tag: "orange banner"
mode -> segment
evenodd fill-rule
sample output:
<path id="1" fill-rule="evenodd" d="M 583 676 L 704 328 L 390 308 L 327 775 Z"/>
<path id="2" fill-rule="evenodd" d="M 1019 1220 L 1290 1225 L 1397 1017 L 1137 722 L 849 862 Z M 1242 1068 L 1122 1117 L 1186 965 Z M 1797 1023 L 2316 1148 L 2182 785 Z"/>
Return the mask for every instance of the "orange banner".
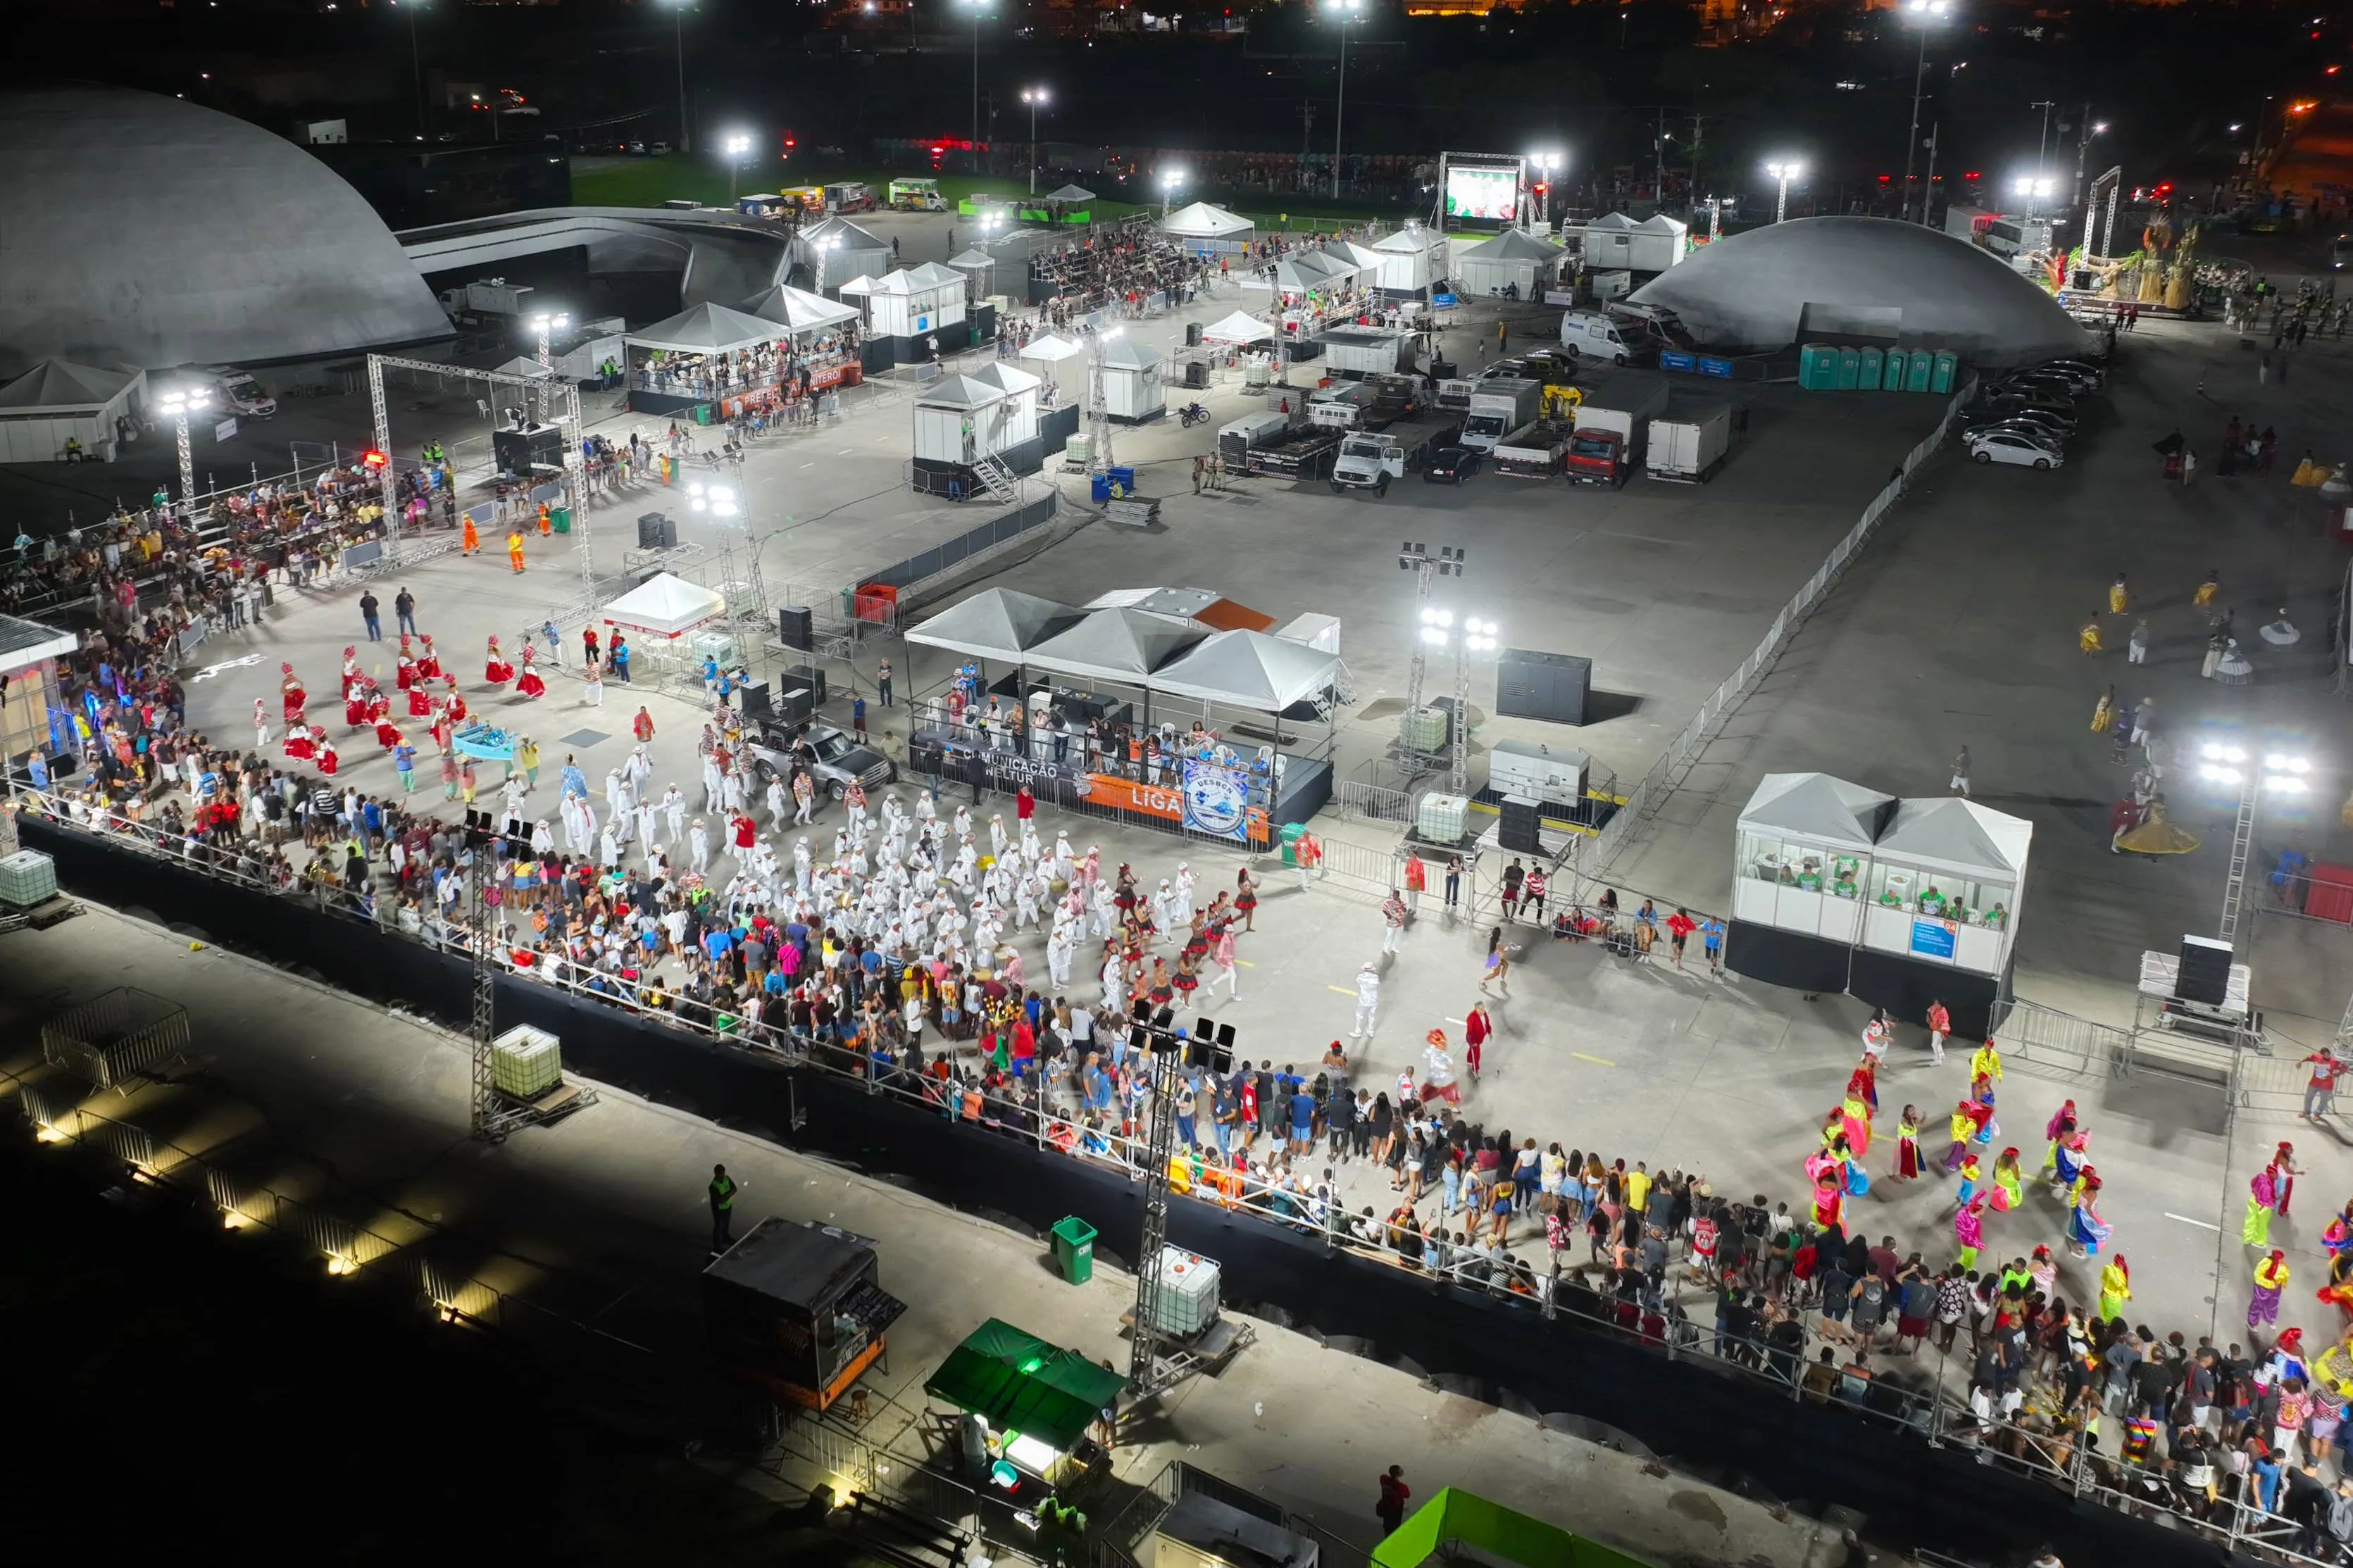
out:
<path id="1" fill-rule="evenodd" d="M 1091 803 L 1175 822 L 1183 820 L 1183 801 L 1180 790 L 1172 786 L 1159 785 L 1108 775 L 1089 773 L 1086 799 Z"/>

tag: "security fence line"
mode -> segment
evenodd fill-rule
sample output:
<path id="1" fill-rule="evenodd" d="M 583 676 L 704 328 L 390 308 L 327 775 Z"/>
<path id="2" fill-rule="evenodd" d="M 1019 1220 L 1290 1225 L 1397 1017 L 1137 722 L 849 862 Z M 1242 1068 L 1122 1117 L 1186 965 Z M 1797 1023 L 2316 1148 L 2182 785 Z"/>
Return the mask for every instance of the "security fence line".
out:
<path id="1" fill-rule="evenodd" d="M 1987 1423 L 1942 1385 L 1907 1390 L 1881 1376 L 1825 1391 L 1807 1387 L 1802 1351 L 1713 1332 L 1686 1317 L 1677 1296 L 1655 1290 L 1637 1299 L 1605 1299 L 1562 1272 L 1556 1255 L 1541 1269 L 1505 1252 L 1445 1247 L 1435 1262 L 1406 1247 L 1377 1215 L 1348 1216 L 1339 1202 L 1268 1184 L 1255 1172 L 1177 1156 L 1168 1173 L 1172 1194 L 1318 1237 L 1324 1248 L 1425 1278 L 1434 1292 L 1457 1290 L 1501 1301 L 1641 1345 L 1669 1361 L 1691 1361 L 1785 1391 L 1788 1397 L 1841 1403 L 1867 1419 L 1912 1432 L 1933 1446 L 1972 1443 Z M 933 1114 L 1113 1168 L 1140 1184 L 1148 1146 L 1131 1120 L 1142 1111 L 1093 1106 L 1074 1119 L 912 1072 L 863 1039 L 824 1039 L 668 994 L 661 1006 L 644 1002 L 633 982 L 558 959 L 512 973 L 704 1038 L 844 1077 L 867 1094 L 892 1097 Z M 2302 1561 L 2263 1540 L 2262 1531 L 2286 1521 L 2241 1506 L 2220 1526 L 2224 1539 L 2256 1543 L 2283 1562 Z M 24 1102 L 31 1115 L 61 1136 L 83 1137 L 90 1128 L 121 1128 L 87 1112 L 48 1107 L 36 1097 Z M 214 874 L 235 858 L 191 859 L 153 829 L 115 817 L 111 836 L 147 847 Z M 371 921 L 366 896 L 322 885 L 309 892 L 322 911 Z M 2080 1496 L 2094 1496 L 2089 1454 L 2078 1451 L 2065 1468 L 2045 1463 L 2043 1474 Z M 471 951 L 463 929 L 436 921 L 431 930 L 407 932 L 446 952 Z M 2211 1522 L 2136 1497 L 2133 1512 L 2169 1512 L 2193 1529 L 2211 1531 Z M 514 1321 L 521 1304 L 483 1286 L 501 1324 Z M 2011 1036 L 2022 1054 L 2057 1048 L 2039 1044 L 2031 1021 Z M 448 1310 L 451 1304 L 418 1275 L 419 1289 Z M 308 1235 L 313 1245 L 344 1237 L 332 1229 Z M 386 1261 L 416 1255 L 385 1240 Z M 1687 1263 L 1687 1285 L 1704 1288 L 1709 1280 Z M 1542 1232 L 1520 1239 L 1524 1249 L 1545 1247 Z M 101 1130 L 97 1139 L 128 1140 L 127 1133 Z M 249 886 L 273 886 L 248 875 L 233 878 Z M 60 816 L 61 825 L 90 832 L 87 824 Z M 1561 1299 L 1567 1294 L 1598 1310 L 1583 1310 Z M 156 1144 L 181 1163 L 196 1157 Z M 2050 1010 L 2023 1005 L 2029 1020 Z"/>
<path id="2" fill-rule="evenodd" d="M 1704 702 L 1628 795 L 1624 805 L 1594 839 L 1583 845 L 1577 859 L 1583 875 L 1599 879 L 1630 843 L 1641 824 L 1672 795 L 1675 784 L 1700 754 L 1711 731 L 1772 668 L 1788 642 L 1875 533 L 1881 521 L 1901 499 L 1910 477 L 1944 442 L 1975 384 L 1972 377 L 1955 393 L 1936 427 L 1905 456 L 1895 477 L 1869 502 L 1858 521 L 1839 542 L 1823 563 L 1781 610 L 1757 647 Z"/>

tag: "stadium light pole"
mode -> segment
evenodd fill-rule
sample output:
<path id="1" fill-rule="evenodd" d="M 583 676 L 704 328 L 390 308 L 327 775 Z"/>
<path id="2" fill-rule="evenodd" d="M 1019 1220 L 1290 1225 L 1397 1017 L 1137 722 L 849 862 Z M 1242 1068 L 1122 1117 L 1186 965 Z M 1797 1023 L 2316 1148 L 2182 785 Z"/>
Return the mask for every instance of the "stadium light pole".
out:
<path id="1" fill-rule="evenodd" d="M 747 133 L 738 132 L 725 134 L 722 143 L 730 172 L 730 205 L 734 204 L 738 192 L 738 179 L 741 162 L 753 149 L 753 138 Z"/>
<path id="2" fill-rule="evenodd" d="M 1037 118 L 1039 108 L 1050 102 L 1050 90 L 1042 86 L 1022 89 L 1021 99 L 1029 110 L 1029 192 L 1033 197 L 1036 194 L 1038 163 Z"/>
<path id="3" fill-rule="evenodd" d="M 680 134 L 679 150 L 682 153 L 691 153 L 691 143 L 683 47 L 683 17 L 690 0 L 665 0 L 673 9 L 677 78 L 679 98 Z"/>
<path id="4" fill-rule="evenodd" d="M 1175 192 L 1182 185 L 1186 178 L 1185 171 L 1180 168 L 1167 168 L 1159 172 L 1158 180 L 1163 195 L 1163 218 L 1165 222 L 1169 215 Z"/>
<path id="5" fill-rule="evenodd" d="M 1901 14 L 1906 25 L 1915 27 L 1920 35 L 1911 114 L 1911 123 L 1907 136 L 1903 208 L 1898 220 L 1909 221 L 1913 172 L 1918 146 L 1918 126 L 1923 90 L 1926 44 L 1930 27 L 1952 14 L 1952 0 L 1906 0 Z M 1924 200 L 1921 222 L 1926 223 L 1929 212 L 1929 204 Z"/>
<path id="6" fill-rule="evenodd" d="M 2200 779 L 2208 784 L 2240 790 L 2232 858 L 2217 932 L 2218 941 L 2233 943 L 2242 902 L 2247 868 L 2253 841 L 2257 806 L 2262 795 L 2299 796 L 2310 792 L 2311 760 L 2304 756 L 2274 752 L 2263 754 L 2259 759 L 2239 745 L 2227 742 L 2206 742 L 2200 749 Z"/>
<path id="7" fill-rule="evenodd" d="M 1777 181 L 1778 186 L 1775 223 L 1785 221 L 1788 190 L 1792 180 L 1801 177 L 1805 171 L 1803 161 L 1784 159 L 1769 162 L 1765 166 L 1765 172 Z"/>
<path id="8" fill-rule="evenodd" d="M 1552 199 L 1552 186 L 1556 174 L 1567 166 L 1567 154 L 1558 152 L 1544 151 L 1527 154 L 1527 163 L 1541 174 L 1545 197 L 1539 213 L 1546 230 L 1549 231 Z"/>
<path id="9" fill-rule="evenodd" d="M 537 334 L 537 361 L 543 368 L 553 371 L 552 335 L 554 331 L 570 326 L 571 319 L 567 313 L 540 313 L 531 319 Z"/>
<path id="10" fill-rule="evenodd" d="M 971 11 L 972 27 L 971 113 L 971 146 L 974 174 L 979 174 L 979 107 L 978 75 L 981 15 L 988 8 L 990 0 L 962 0 Z"/>
<path id="11" fill-rule="evenodd" d="M 177 458 L 184 507 L 192 505 L 194 490 L 193 462 L 190 431 L 190 416 L 209 405 L 211 393 L 201 387 L 182 386 L 171 388 L 161 394 L 157 401 L 158 410 L 174 420 L 175 427 Z"/>
<path id="12" fill-rule="evenodd" d="M 2037 215 L 2037 201 L 2054 195 L 2057 183 L 2056 179 L 2036 175 L 2019 175 L 2012 180 L 2012 192 L 2024 199 L 2025 216 L 2031 219 Z"/>
<path id="13" fill-rule="evenodd" d="M 1332 182 L 1332 195 L 1336 201 L 1341 194 L 1341 164 L 1348 32 L 1350 23 L 1358 19 L 1364 11 L 1364 0 L 1323 0 L 1326 9 L 1335 16 L 1340 30 L 1339 68 L 1335 120 L 1335 150 Z"/>

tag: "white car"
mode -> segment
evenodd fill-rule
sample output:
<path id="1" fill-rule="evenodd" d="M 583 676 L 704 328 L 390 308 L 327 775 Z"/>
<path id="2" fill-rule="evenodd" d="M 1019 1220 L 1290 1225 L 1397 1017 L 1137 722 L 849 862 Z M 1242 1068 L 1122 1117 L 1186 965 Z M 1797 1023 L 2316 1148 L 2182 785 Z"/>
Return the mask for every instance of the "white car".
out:
<path id="1" fill-rule="evenodd" d="M 1970 435 L 1967 444 L 1970 457 L 1979 463 L 2007 463 L 2045 469 L 2063 466 L 2063 453 L 2055 443 L 2017 431 L 1988 429 Z"/>

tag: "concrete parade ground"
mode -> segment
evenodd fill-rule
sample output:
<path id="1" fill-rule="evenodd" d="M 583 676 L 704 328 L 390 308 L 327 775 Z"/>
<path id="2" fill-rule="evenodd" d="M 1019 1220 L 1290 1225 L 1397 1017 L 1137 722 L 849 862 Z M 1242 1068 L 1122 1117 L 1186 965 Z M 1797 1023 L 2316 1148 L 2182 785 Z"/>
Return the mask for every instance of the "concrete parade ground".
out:
<path id="1" fill-rule="evenodd" d="M 1953 751 L 1972 748 L 1979 801 L 2035 823 L 2034 868 L 2019 913 L 2018 994 L 2094 1020 L 2128 1023 L 2137 955 L 2213 928 L 2232 815 L 2181 780 L 2175 816 L 2205 847 L 2167 862 L 2108 855 L 2105 821 L 2122 774 L 2086 722 L 2102 689 L 2154 700 L 2175 754 L 2208 735 L 2258 736 L 2310 751 L 2321 783 L 2305 807 L 2265 806 L 2256 866 L 2288 843 L 2337 858 L 2353 765 L 2327 629 L 2346 563 L 2317 497 L 2286 482 L 2306 447 L 2326 460 L 2353 400 L 2342 343 L 2306 346 L 2284 387 L 2219 324 L 2143 322 L 2056 474 L 1972 466 L 1948 446 L 1607 873 L 1616 887 L 1702 913 L 1728 906 L 1736 815 L 1762 773 L 1821 769 L 1899 795 L 1941 794 Z M 1400 540 L 1463 545 L 1472 571 L 1440 601 L 1502 622 L 1504 645 L 1592 656 L 1599 718 L 1578 731 L 1494 719 L 1478 728 L 1472 763 L 1504 738 L 1581 746 L 1621 782 L 1640 776 L 1820 564 L 1944 403 L 1739 385 L 1750 428 L 1714 483 L 1594 492 L 1483 476 L 1458 489 L 1407 482 L 1378 500 L 1254 480 L 1196 498 L 1188 461 L 1254 399 L 1231 381 L 1207 393 L 1210 426 L 1119 431 L 1163 521 L 1141 531 L 1100 520 L 981 582 L 1081 602 L 1114 588 L 1198 584 L 1285 620 L 1308 610 L 1337 615 L 1358 702 L 1340 721 L 1341 772 L 1370 783 L 1407 685 L 1413 580 L 1394 565 Z M 464 1055 L 448 1037 L 100 910 L 57 931 L 0 937 L 10 1039 L 59 1007 L 128 982 L 202 1010 L 206 1065 L 271 1124 L 295 1125 L 371 1203 L 474 1230 L 516 1281 L 634 1337 L 688 1332 L 702 1179 L 714 1157 L 750 1173 L 754 1211 L 835 1220 L 927 1258 L 922 1273 L 885 1260 L 885 1279 L 914 1301 L 906 1357 L 882 1391 L 903 1419 L 915 1375 L 989 1311 L 1114 1355 L 1122 1282 L 1067 1291 L 1018 1237 L 672 1111 L 615 1095 L 567 1124 L 483 1152 L 463 1145 Z M 1709 973 L 1702 962 L 1634 963 L 1524 929 L 1495 1041 L 1464 1112 L 1489 1131 L 1704 1175 L 1717 1196 L 1801 1201 L 1802 1161 L 1856 1059 L 1865 1007 Z M 1267 1330 L 1250 1377 L 1191 1384 L 1164 1440 L 1122 1462 L 1145 1477 L 1176 1453 L 1368 1541 L 1366 1429 L 1409 1430 L 1416 1487 L 1474 1476 L 1487 1495 L 1638 1551 L 1803 1562 L 1810 1527 L 1712 1492 L 1714 1539 L 1684 1535 L 1707 1510 L 1657 1506 L 1663 1481 L 1613 1455 Z M 207 640 L 187 687 L 190 727 L 242 748 L 259 698 L 277 729 L 279 663 L 293 664 L 362 791 L 396 797 L 391 763 L 331 699 L 345 645 L 390 688 L 394 595 L 405 586 L 477 714 L 533 736 L 543 758 L 533 815 L 554 816 L 554 780 L 570 754 L 596 785 L 628 751 L 639 705 L 655 722 L 653 788 L 675 782 L 699 803 L 700 688 L 644 679 L 583 702 L 576 617 L 539 703 L 484 690 L 483 649 L 586 598 L 578 552 L 533 539 L 522 575 L 492 547 L 374 577 L 387 640 L 364 643 L 355 587 L 282 592 L 269 621 Z M 2000 1137 L 2039 1163 L 2043 1122 L 2065 1098 L 2081 1106 L 2136 1296 L 2126 1315 L 2162 1332 L 2242 1336 L 2251 1254 L 2237 1240 L 2247 1181 L 2283 1138 L 2307 1173 L 2274 1236 L 2295 1269 L 2284 1320 L 2334 1337 L 2310 1292 L 2327 1274 L 2318 1233 L 2353 1184 L 2353 1141 L 2341 1116 L 2304 1123 L 2286 1097 L 2231 1110 L 2218 1087 L 2014 1060 L 2000 1088 Z M 906 490 L 907 399 L 882 388 L 821 429 L 767 437 L 744 465 L 749 527 L 724 534 L 643 484 L 592 509 L 595 576 L 615 595 L 638 511 L 668 510 L 706 551 L 756 538 L 772 604 L 818 599 L 984 518 Z M 1207 1005 L 1249 1058 L 1306 1068 L 1350 1026 L 1357 967 L 1380 954 L 1381 920 L 1364 887 L 1334 878 L 1309 888 L 1265 860 L 1257 931 L 1242 939 L 1240 995 Z M 1965 1043 L 1936 1066 L 1907 1028 L 1882 1073 L 1870 1195 L 1849 1207 L 1849 1229 L 1949 1260 L 1952 1177 L 1892 1177 L 1895 1113 L 1916 1104 L 1932 1163 L 1968 1078 Z M 1383 973 L 1379 1024 L 1353 1051 L 1357 1083 L 1393 1081 L 1434 1025 L 1458 1036 L 1489 928 L 1429 900 Z M 2242 931 L 2284 1084 L 2297 1056 L 2333 1038 L 2353 968 L 2353 933 L 2251 910 Z M 1207 897 L 1241 863 L 1219 849 L 1040 807 L 1040 826 L 1134 867 L 1146 889 L 1189 860 Z M 2284 651 L 2245 638 L 2259 672 L 2250 688 L 2199 680 L 2203 626 L 2188 598 L 2212 568 L 2246 635 L 2284 607 L 2306 636 Z M 2233 414 L 2281 433 L 2274 469 L 2168 489 L 2149 444 L 2178 426 L 2204 458 Z M 2031 1184 L 2022 1211 L 1989 1219 L 1989 1258 L 2052 1246 L 2068 1301 L 2088 1298 L 2094 1267 L 2063 1258 L 2063 1210 Z M 880 638 L 829 668 L 834 723 L 889 657 L 902 700 L 945 674 L 938 655 Z M 2122 571 L 2136 598 L 2097 659 L 2076 651 L 2075 629 Z M 1188 310 L 1128 329 L 1166 348 L 1184 325 L 1264 301 L 1229 284 Z M 1357 1163 L 1338 1173 L 1352 1208 L 1393 1206 L 1386 1173 Z M 1591 1476 L 1592 1519 L 1561 1519 L 1552 1491 L 1565 1469 Z M 1388 829 L 1326 814 L 1319 834 L 1377 853 Z M 885 754 L 905 760 L 905 709 L 869 709 Z M 2142 614 L 2156 634 L 2149 665 L 2126 669 L 2121 648 Z M 1449 342 L 1466 363 L 1493 331 L 1482 309 Z M 413 805 L 455 816 L 422 756 Z M 926 255 L 937 220 L 905 220 L 910 262 Z M 666 427 L 592 409 L 591 430 Z M 1033 977 L 1046 972 L 1036 931 L 1018 940 Z M 982 1280 L 970 1299 L 923 1283 Z M 1082 961 L 1072 1001 L 1097 996 Z"/>

